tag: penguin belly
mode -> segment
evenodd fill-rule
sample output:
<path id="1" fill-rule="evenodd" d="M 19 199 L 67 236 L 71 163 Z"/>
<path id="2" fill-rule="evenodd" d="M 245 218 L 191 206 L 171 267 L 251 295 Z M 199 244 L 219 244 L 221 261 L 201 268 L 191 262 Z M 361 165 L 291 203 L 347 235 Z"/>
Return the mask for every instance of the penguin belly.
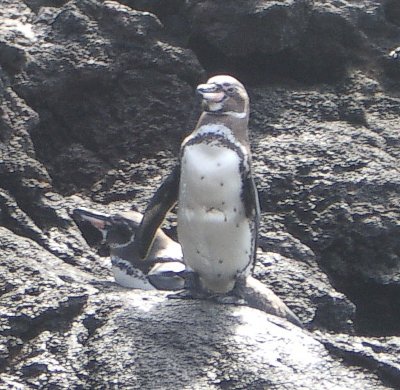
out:
<path id="1" fill-rule="evenodd" d="M 242 177 L 240 171 L 241 161 L 239 155 L 232 149 L 216 143 L 199 143 L 185 146 L 182 153 L 181 164 L 181 176 L 178 201 L 178 235 L 179 241 L 182 246 L 185 264 L 199 275 L 202 286 L 212 292 L 225 293 L 233 289 L 237 276 L 248 274 L 251 267 L 255 242 L 253 231 L 254 222 L 248 219 L 245 214 L 245 210 L 241 196 L 242 190 Z"/>
<path id="2" fill-rule="evenodd" d="M 111 256 L 112 270 L 116 283 L 124 287 L 128 288 L 146 290 L 155 290 L 155 288 L 148 280 L 145 274 L 140 270 L 133 267 L 126 261 L 116 257 Z"/>

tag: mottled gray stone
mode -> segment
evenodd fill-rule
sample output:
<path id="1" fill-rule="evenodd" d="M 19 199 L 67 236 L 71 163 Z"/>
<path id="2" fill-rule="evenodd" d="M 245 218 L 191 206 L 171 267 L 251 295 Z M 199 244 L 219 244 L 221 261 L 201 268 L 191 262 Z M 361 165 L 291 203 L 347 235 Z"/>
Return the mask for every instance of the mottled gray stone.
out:
<path id="1" fill-rule="evenodd" d="M 0 9 L 0 339 L 0 389 L 49 388 L 167 388 L 382 389 L 399 387 L 399 209 L 399 62 L 387 53 L 399 46 L 398 1 L 298 1 L 171 1 L 147 0 L 99 1 L 3 0 Z M 195 301 L 170 301 L 162 292 L 127 291 L 113 284 L 107 253 L 98 236 L 81 233 L 69 216 L 75 206 L 113 213 L 133 207 L 141 211 L 175 162 L 180 141 L 192 127 L 198 113 L 193 88 L 211 72 L 231 72 L 245 82 L 252 100 L 251 135 L 255 174 L 263 210 L 256 277 L 277 294 L 312 331 L 301 330 L 255 309 Z M 170 214 L 164 226 L 175 236 L 175 213 Z M 85 242 L 99 247 L 99 253 Z"/>

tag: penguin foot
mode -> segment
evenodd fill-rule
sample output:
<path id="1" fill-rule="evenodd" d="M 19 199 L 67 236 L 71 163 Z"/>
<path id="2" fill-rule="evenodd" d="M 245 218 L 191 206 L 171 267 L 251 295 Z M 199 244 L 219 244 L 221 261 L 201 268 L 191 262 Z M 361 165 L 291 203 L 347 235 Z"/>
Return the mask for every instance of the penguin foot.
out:
<path id="1" fill-rule="evenodd" d="M 175 299 L 207 299 L 210 297 L 210 293 L 204 290 L 201 285 L 198 274 L 192 271 L 185 270 L 177 274 L 185 280 L 184 290 L 178 293 L 169 295 L 168 298 Z"/>
<path id="2" fill-rule="evenodd" d="M 246 305 L 247 303 L 245 299 L 235 293 L 235 290 L 227 293 L 218 293 L 212 292 L 204 288 L 201 284 L 198 274 L 192 271 L 186 270 L 178 274 L 180 277 L 185 279 L 185 290 L 175 294 L 168 295 L 168 298 L 173 299 L 196 299 L 209 300 L 221 304 Z"/>
<path id="3" fill-rule="evenodd" d="M 247 305 L 247 304 L 246 300 L 245 300 L 240 297 L 234 295 L 222 294 L 223 295 L 218 295 L 210 296 L 210 299 L 220 304 L 229 304 L 239 306 Z"/>
<path id="4" fill-rule="evenodd" d="M 170 299 L 187 299 L 185 300 L 198 299 L 190 292 L 192 291 L 184 290 L 177 293 L 167 295 L 167 298 Z"/>
<path id="5" fill-rule="evenodd" d="M 234 295 L 230 295 L 230 293 L 225 294 L 221 294 L 211 293 L 202 289 L 199 290 L 195 289 L 187 289 L 189 290 L 184 290 L 177 293 L 168 295 L 168 298 L 173 299 L 192 299 L 209 300 L 215 302 L 219 304 L 228 304 L 240 306 L 241 305 L 247 305 L 247 301 L 238 296 Z"/>
<path id="6" fill-rule="evenodd" d="M 198 274 L 194 272 L 186 270 L 175 274 L 185 280 L 185 289 L 177 293 L 168 295 L 168 299 L 198 299 L 209 300 L 221 304 L 229 304 L 239 306 L 248 306 L 285 319 L 300 328 L 304 328 L 304 326 L 297 316 L 288 308 L 284 302 L 262 283 L 253 277 L 249 276 L 238 279 L 233 290 L 227 293 L 223 294 L 214 293 L 204 289 L 201 284 Z"/>

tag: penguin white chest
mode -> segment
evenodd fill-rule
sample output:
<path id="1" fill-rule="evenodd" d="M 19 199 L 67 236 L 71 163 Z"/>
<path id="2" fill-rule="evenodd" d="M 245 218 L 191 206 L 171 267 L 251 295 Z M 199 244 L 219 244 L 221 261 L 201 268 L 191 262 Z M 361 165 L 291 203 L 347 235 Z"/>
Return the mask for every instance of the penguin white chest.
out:
<path id="1" fill-rule="evenodd" d="M 148 290 L 154 290 L 155 288 L 148 280 L 145 275 L 141 270 L 135 268 L 128 262 L 117 257 L 111 256 L 112 270 L 116 283 L 124 287 L 135 289 Z"/>
<path id="2" fill-rule="evenodd" d="M 183 249 L 185 263 L 193 270 L 198 273 L 203 286 L 214 292 L 227 292 L 232 289 L 238 275 L 247 274 L 250 269 L 253 255 L 254 241 L 252 233 L 252 221 L 246 218 L 244 205 L 242 199 L 242 184 L 241 167 L 243 163 L 237 151 L 220 143 L 214 142 L 205 142 L 184 146 L 181 162 L 181 176 L 178 203 L 178 237 Z"/>
<path id="3" fill-rule="evenodd" d="M 234 204 L 241 207 L 240 192 L 241 194 L 242 182 L 240 172 L 240 160 L 238 155 L 232 150 L 228 148 L 214 145 L 202 144 L 196 144 L 185 148 L 182 160 L 181 185 L 179 202 L 185 202 L 185 208 L 200 208 L 201 210 L 214 207 L 217 211 L 232 212 L 230 205 Z"/>

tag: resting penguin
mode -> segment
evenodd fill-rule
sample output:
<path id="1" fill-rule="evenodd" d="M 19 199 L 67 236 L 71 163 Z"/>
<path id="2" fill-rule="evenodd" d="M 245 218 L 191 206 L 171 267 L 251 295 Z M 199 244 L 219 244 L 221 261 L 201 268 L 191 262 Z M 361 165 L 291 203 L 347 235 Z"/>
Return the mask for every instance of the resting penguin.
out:
<path id="1" fill-rule="evenodd" d="M 182 262 L 182 253 L 181 246 L 170 238 L 159 228 L 155 234 L 155 238 L 146 261 L 137 258 L 134 250 L 132 250 L 135 231 L 139 225 L 142 218 L 142 214 L 132 211 L 111 215 L 83 208 L 75 208 L 72 215 L 78 225 L 82 222 L 87 222 L 101 232 L 104 241 L 110 248 L 110 254 L 113 274 L 117 283 L 125 287 L 149 290 L 155 289 L 166 290 L 178 290 L 184 288 L 184 279 L 177 275 L 186 268 Z"/>
<path id="2" fill-rule="evenodd" d="M 178 211 L 177 220 L 178 238 L 183 250 L 184 261 L 188 269 L 193 271 L 198 278 L 196 289 L 208 294 L 223 294 L 232 291 L 237 281 L 249 275 L 254 265 L 259 215 L 259 206 L 257 193 L 251 172 L 251 159 L 248 136 L 249 102 L 247 93 L 243 85 L 233 77 L 225 75 L 211 77 L 208 82 L 197 87 L 197 92 L 201 95 L 204 109 L 195 129 L 183 142 L 181 148 L 179 165 L 158 191 L 148 207 L 135 239 L 140 257 L 146 257 L 155 232 L 168 210 L 178 201 Z"/>

